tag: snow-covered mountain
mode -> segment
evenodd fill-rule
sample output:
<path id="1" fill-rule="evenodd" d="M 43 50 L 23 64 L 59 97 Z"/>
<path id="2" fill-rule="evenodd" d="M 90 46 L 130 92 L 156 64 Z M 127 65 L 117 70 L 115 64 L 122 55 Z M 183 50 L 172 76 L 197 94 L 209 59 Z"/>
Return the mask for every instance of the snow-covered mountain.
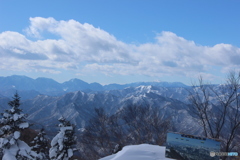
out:
<path id="1" fill-rule="evenodd" d="M 188 113 L 187 108 L 186 99 L 187 101 L 187 90 L 183 88 L 165 87 L 153 86 L 148 86 L 128 87 L 121 90 L 112 90 L 93 92 L 88 93 L 80 91 L 70 92 L 60 96 L 55 96 L 39 95 L 32 99 L 22 101 L 22 105 L 23 111 L 29 115 L 28 118 L 30 120 L 34 123 L 42 125 L 48 128 L 54 128 L 57 123 L 57 119 L 61 116 L 63 116 L 77 125 L 78 128 L 84 127 L 87 122 L 94 114 L 94 108 L 103 107 L 109 114 L 113 114 L 122 108 L 131 105 L 158 107 L 161 111 L 165 118 L 171 117 L 173 123 L 176 127 L 179 132 L 188 130 L 192 133 L 199 132 L 198 128 L 193 126 L 197 126 L 192 116 Z M 7 108 L 7 102 L 6 98 L 2 98 L 3 103 L 0 104 L 6 103 L 3 108 Z"/>
<path id="2" fill-rule="evenodd" d="M 143 85 L 144 86 L 149 86 L 149 85 L 161 87 L 169 87 L 167 88 L 175 87 L 179 87 L 181 88 L 188 87 L 182 83 L 178 82 L 168 83 L 170 82 L 142 82 L 126 84 L 122 85 L 118 84 L 111 84 L 102 86 L 101 84 L 94 82 L 96 83 L 90 83 L 90 84 L 79 79 L 72 79 L 63 83 L 59 83 L 55 81 L 52 79 L 40 77 L 41 78 L 34 79 L 24 76 L 14 75 L 12 76 L 4 77 L 0 77 L 0 94 L 1 94 L 10 98 L 16 91 L 17 90 L 21 95 L 22 99 L 31 99 L 40 94 L 54 96 L 59 96 L 69 92 L 79 91 L 80 90 L 86 92 L 97 91 L 116 90 L 123 89 L 127 87 L 135 87 Z"/>
<path id="3" fill-rule="evenodd" d="M 165 118 L 171 117 L 174 126 L 178 132 L 189 130 L 193 134 L 200 131 L 196 126 L 197 124 L 194 119 L 189 113 L 187 109 L 188 100 L 187 99 L 189 87 L 181 83 L 153 82 L 144 82 L 122 85 L 114 84 L 103 86 L 97 83 L 93 83 L 89 84 L 79 79 L 73 79 L 61 84 L 51 79 L 43 78 L 33 79 L 23 76 L 11 76 L 9 77 L 0 77 L 0 97 L 0 109 L 2 110 L 6 108 L 10 97 L 17 91 L 22 98 L 22 107 L 24 112 L 28 114 L 28 118 L 31 122 L 40 126 L 44 126 L 48 129 L 54 129 L 57 123 L 57 119 L 61 116 L 63 116 L 77 125 L 77 129 L 83 127 L 94 114 L 94 109 L 101 107 L 105 109 L 109 114 L 113 114 L 125 107 L 130 105 L 147 106 L 156 107 L 160 109 Z"/>

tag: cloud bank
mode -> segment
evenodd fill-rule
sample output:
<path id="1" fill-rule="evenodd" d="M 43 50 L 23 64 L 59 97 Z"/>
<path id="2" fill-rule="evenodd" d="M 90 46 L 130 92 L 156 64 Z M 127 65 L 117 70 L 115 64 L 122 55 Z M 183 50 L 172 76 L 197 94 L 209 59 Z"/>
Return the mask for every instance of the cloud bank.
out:
<path id="1" fill-rule="evenodd" d="M 84 74 L 96 72 L 108 75 L 114 74 L 123 75 L 138 75 L 155 76 L 159 77 L 167 75 L 178 75 L 190 77 L 197 75 L 200 73 L 215 77 L 209 72 L 216 67 L 221 68 L 222 73 L 231 69 L 240 67 L 240 48 L 227 44 L 217 44 L 213 46 L 203 46 L 195 44 L 194 41 L 190 41 L 176 35 L 175 33 L 164 31 L 157 35 L 154 43 L 146 43 L 138 45 L 128 44 L 118 40 L 114 36 L 103 30 L 95 27 L 87 23 L 82 24 L 74 20 L 64 21 L 58 21 L 53 18 L 34 17 L 30 19 L 30 26 L 24 30 L 24 34 L 11 31 L 7 31 L 0 33 L 0 54 L 1 58 L 0 69 L 5 70 L 23 71 L 32 72 L 32 71 L 41 72 L 60 73 L 65 70 L 71 70 L 76 72 L 76 74 Z"/>

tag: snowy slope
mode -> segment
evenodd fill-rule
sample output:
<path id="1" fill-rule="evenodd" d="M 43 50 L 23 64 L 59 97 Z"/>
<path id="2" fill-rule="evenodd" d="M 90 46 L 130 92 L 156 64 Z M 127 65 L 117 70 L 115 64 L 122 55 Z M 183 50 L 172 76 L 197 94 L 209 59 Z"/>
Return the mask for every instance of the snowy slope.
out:
<path id="1" fill-rule="evenodd" d="M 87 121 L 94 115 L 94 108 L 103 107 L 110 114 L 114 114 L 120 109 L 129 105 L 130 104 L 142 106 L 147 105 L 160 108 L 161 112 L 165 118 L 172 116 L 173 124 L 182 129 L 189 128 L 195 125 L 190 114 L 186 111 L 187 105 L 179 101 L 174 99 L 161 96 L 149 87 L 143 88 L 128 88 L 124 90 L 120 91 L 118 90 L 110 92 L 90 93 L 85 93 L 80 91 L 68 93 L 62 96 L 58 97 L 44 96 L 45 95 L 38 96 L 31 100 L 24 101 L 22 105 L 23 110 L 29 115 L 27 119 L 40 123 L 46 127 L 53 127 L 57 123 L 57 119 L 61 116 L 63 116 L 68 119 L 71 119 L 72 122 L 77 125 L 77 128 L 82 128 Z M 197 132 L 195 129 L 191 129 L 191 131 Z"/>
<path id="2" fill-rule="evenodd" d="M 154 145 L 144 144 L 140 144 L 142 145 L 133 145 L 124 147 L 123 149 L 116 154 L 111 155 L 100 159 L 101 160 L 172 160 L 174 159 L 166 158 L 165 155 L 165 147 Z"/>
<path id="3" fill-rule="evenodd" d="M 57 123 L 57 119 L 62 116 L 68 119 L 71 119 L 71 122 L 77 125 L 77 128 L 81 128 L 85 126 L 89 119 L 94 116 L 94 108 L 104 108 L 109 114 L 113 114 L 125 107 L 131 104 L 141 106 L 148 106 L 160 108 L 162 116 L 163 114 L 165 119 L 171 116 L 173 126 L 177 126 L 175 132 L 187 132 L 190 134 L 199 134 L 199 128 L 192 116 L 187 110 L 187 104 L 183 102 L 186 97 L 186 90 L 176 89 L 174 92 L 174 88 L 166 88 L 150 86 L 139 86 L 137 87 L 129 87 L 122 90 L 117 90 L 98 92 L 88 93 L 80 91 L 73 92 L 67 93 L 61 96 L 55 97 L 43 95 L 39 95 L 33 99 L 22 101 L 21 107 L 24 112 L 28 114 L 28 118 L 31 122 L 50 129 L 54 129 Z M 8 100 L 5 100 L 5 98 L 0 98 L 0 105 L 1 103 L 0 111 L 8 107 Z M 177 100 L 177 97 L 182 100 Z"/>

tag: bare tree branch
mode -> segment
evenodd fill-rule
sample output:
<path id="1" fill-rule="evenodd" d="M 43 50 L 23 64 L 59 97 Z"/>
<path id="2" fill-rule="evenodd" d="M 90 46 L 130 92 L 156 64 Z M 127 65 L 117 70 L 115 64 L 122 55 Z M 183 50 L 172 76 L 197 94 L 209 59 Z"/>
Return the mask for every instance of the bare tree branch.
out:
<path id="1" fill-rule="evenodd" d="M 192 91 L 189 91 L 189 100 L 191 104 L 189 107 L 190 111 L 199 119 L 200 124 L 203 128 L 203 132 L 206 137 L 215 138 L 222 140 L 223 144 L 222 150 L 227 152 L 232 150 L 236 150 L 237 145 L 239 147 L 236 143 L 237 140 L 240 140 L 240 106 L 239 102 L 240 98 L 240 74 L 233 71 L 228 74 L 227 78 L 226 83 L 220 86 L 215 86 L 204 83 L 202 77 L 199 78 L 199 84 L 192 87 Z"/>

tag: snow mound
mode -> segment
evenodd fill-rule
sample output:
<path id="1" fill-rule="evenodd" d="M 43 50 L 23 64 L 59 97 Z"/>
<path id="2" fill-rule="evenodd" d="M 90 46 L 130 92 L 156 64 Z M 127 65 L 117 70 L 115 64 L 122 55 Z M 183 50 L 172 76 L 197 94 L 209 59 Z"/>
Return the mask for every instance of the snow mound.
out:
<path id="1" fill-rule="evenodd" d="M 165 147 L 161 146 L 146 144 L 141 144 L 139 145 L 133 145 L 124 147 L 123 149 L 116 154 L 111 155 L 100 159 L 101 160 L 173 160 L 165 157 Z"/>
<path id="2" fill-rule="evenodd" d="M 16 144 L 12 145 L 11 145 L 9 149 L 5 150 L 5 154 L 3 155 L 2 160 L 17 160 L 16 157 L 17 154 L 19 154 L 20 158 L 24 159 L 26 158 L 31 159 L 35 159 L 32 157 L 38 157 L 38 156 L 35 152 L 31 151 L 31 148 L 24 142 L 20 140 L 18 140 Z"/>

